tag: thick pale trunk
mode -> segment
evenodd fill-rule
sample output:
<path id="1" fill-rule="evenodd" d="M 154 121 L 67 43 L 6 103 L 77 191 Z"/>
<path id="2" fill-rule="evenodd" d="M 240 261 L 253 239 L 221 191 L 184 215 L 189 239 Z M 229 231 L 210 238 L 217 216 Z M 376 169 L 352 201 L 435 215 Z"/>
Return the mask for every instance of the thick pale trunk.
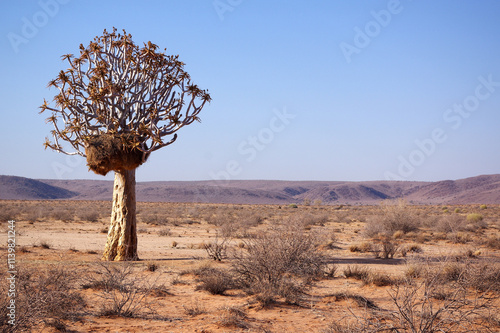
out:
<path id="1" fill-rule="evenodd" d="M 122 171 L 115 171 L 115 175 L 113 193 L 113 200 L 111 220 L 108 232 L 107 241 L 102 259 L 110 261 L 138 260 L 137 251 L 136 211 L 135 182 L 135 170 L 124 170 Z"/>

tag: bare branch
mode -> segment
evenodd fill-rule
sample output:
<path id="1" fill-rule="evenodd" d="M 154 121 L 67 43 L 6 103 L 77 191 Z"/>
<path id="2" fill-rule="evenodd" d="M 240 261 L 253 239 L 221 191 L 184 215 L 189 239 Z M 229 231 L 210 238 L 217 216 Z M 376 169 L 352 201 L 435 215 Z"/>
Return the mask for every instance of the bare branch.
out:
<path id="1" fill-rule="evenodd" d="M 150 42 L 145 43 L 141 49 L 132 42 L 131 35 L 117 33 L 115 28 L 111 33 L 104 31 L 103 36 L 94 38 L 86 48 L 81 44 L 79 57 L 72 54 L 63 55 L 62 59 L 68 61 L 70 68 L 65 71 L 60 71 L 56 79 L 50 81 L 48 87 L 55 87 L 60 91 L 54 98 L 55 106 L 50 106 L 45 99 L 40 112 L 49 110 L 54 113 L 49 119 L 55 128 L 54 143 L 46 142 L 44 146 L 68 154 L 59 143 L 57 139 L 67 140 L 75 151 L 69 153 L 85 156 L 84 150 L 91 136 L 102 134 L 113 134 L 134 135 L 134 139 L 125 143 L 130 147 L 134 147 L 145 153 L 149 153 L 173 143 L 176 139 L 175 131 L 199 119 L 198 115 L 206 102 L 211 100 L 210 95 L 191 82 L 189 74 L 184 71 L 184 64 L 178 60 L 178 56 L 168 55 L 158 51 L 158 46 Z M 60 130 L 56 124 L 57 117 L 62 119 L 65 127 Z"/>

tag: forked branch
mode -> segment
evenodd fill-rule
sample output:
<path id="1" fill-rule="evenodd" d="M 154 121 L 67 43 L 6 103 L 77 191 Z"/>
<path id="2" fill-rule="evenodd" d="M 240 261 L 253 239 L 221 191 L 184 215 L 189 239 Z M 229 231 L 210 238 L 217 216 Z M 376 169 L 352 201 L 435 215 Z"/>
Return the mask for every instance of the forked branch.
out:
<path id="1" fill-rule="evenodd" d="M 44 100 L 40 113 L 51 110 L 52 114 L 46 121 L 54 125 L 52 133 L 53 141 L 47 139 L 44 146 L 69 155 L 79 154 L 86 157 L 85 150 L 91 138 L 102 134 L 117 135 L 125 135 L 130 140 L 125 143 L 128 148 L 133 148 L 147 154 L 173 143 L 177 137 L 175 132 L 184 126 L 199 120 L 198 115 L 201 110 L 211 99 L 209 93 L 191 82 L 190 77 L 183 69 L 184 65 L 177 57 L 158 51 L 158 46 L 148 41 L 142 48 L 134 44 L 129 33 L 119 34 L 114 28 L 112 33 L 104 31 L 103 36 L 97 37 L 86 47 L 80 44 L 80 54 L 77 58 L 72 54 L 63 55 L 62 59 L 68 61 L 70 67 L 65 71 L 61 71 L 55 79 L 49 82 L 48 87 L 58 88 L 59 92 L 54 98 L 54 105 Z M 67 151 L 61 144 L 60 139 L 69 142 L 74 151 Z M 58 120 L 62 120 L 62 125 L 58 125 Z"/>

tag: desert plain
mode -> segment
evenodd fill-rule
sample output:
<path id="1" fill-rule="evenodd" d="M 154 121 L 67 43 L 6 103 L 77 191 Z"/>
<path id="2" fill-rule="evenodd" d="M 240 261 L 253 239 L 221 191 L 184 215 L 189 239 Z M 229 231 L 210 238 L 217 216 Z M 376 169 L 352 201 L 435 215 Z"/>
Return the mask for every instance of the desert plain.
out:
<path id="1" fill-rule="evenodd" d="M 105 262 L 100 259 L 105 243 L 111 208 L 110 201 L 36 200 L 0 200 L 0 213 L 2 245 L 0 252 L 2 262 L 7 263 L 9 229 L 15 229 L 16 309 L 16 328 L 8 323 L 9 285 L 7 268 L 1 271 L 0 324 L 3 331 L 63 332 L 421 332 L 500 332 L 500 205 L 411 205 L 404 201 L 386 201 L 376 205 L 324 205 L 320 201 L 282 205 L 137 202 L 139 262 Z"/>

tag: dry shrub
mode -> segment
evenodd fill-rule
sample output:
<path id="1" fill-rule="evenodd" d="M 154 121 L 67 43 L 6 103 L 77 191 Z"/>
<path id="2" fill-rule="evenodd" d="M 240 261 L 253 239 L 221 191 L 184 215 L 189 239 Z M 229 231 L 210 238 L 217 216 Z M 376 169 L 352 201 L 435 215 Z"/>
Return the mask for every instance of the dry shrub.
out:
<path id="1" fill-rule="evenodd" d="M 186 314 L 193 317 L 198 315 L 203 314 L 207 312 L 204 306 L 197 301 L 192 305 L 190 306 L 183 305 L 184 310 Z"/>
<path id="2" fill-rule="evenodd" d="M 317 225 L 324 225 L 328 220 L 328 215 L 326 214 L 322 214 L 302 213 L 297 213 L 291 216 L 291 218 L 294 223 L 300 224 L 305 228 L 312 227 L 310 226 Z"/>
<path id="3" fill-rule="evenodd" d="M 491 292 L 500 293 L 500 263 L 492 261 L 487 261 L 476 264 L 466 266 L 467 269 L 464 278 L 466 285 L 467 285 L 481 292 Z"/>
<path id="4" fill-rule="evenodd" d="M 378 246 L 375 246 L 373 250 L 374 253 L 376 258 L 391 259 L 393 258 L 399 248 L 399 245 L 391 238 L 387 236 L 382 236 L 380 237 L 375 239 L 375 242 L 376 240 Z"/>
<path id="5" fill-rule="evenodd" d="M 255 301 L 257 301 L 262 309 L 268 308 L 277 303 L 276 298 L 276 287 L 272 286 L 268 283 L 263 283 L 259 285 L 255 285 L 250 292 L 255 295 Z"/>
<path id="6" fill-rule="evenodd" d="M 163 228 L 158 231 L 158 235 L 161 236 L 171 236 L 171 232 L 170 228 L 166 227 L 164 228 Z"/>
<path id="7" fill-rule="evenodd" d="M 223 209 L 216 214 L 210 216 L 207 220 L 208 223 L 217 226 L 217 233 L 221 235 L 226 238 L 236 237 L 238 232 L 242 227 L 242 221 L 236 217 L 233 216 L 233 212 L 227 209 Z"/>
<path id="8" fill-rule="evenodd" d="M 418 253 L 422 253 L 423 251 L 420 245 L 416 244 L 411 244 L 407 246 L 407 251 L 409 252 Z"/>
<path id="9" fill-rule="evenodd" d="M 64 322 L 57 318 L 47 318 L 49 319 L 44 319 L 43 321 L 46 327 L 53 327 L 56 331 L 61 332 L 68 332 L 66 324 Z"/>
<path id="10" fill-rule="evenodd" d="M 200 276 L 205 275 L 213 270 L 213 264 L 211 261 L 205 260 L 207 261 L 203 261 L 194 267 L 180 271 L 179 274 L 180 276 L 185 275 L 192 274 L 196 276 Z"/>
<path id="11" fill-rule="evenodd" d="M 356 244 L 353 244 L 349 246 L 350 253 L 351 252 L 361 252 L 361 250 L 360 246 Z"/>
<path id="12" fill-rule="evenodd" d="M 345 277 L 348 278 L 353 278 L 358 280 L 367 281 L 370 275 L 370 270 L 366 266 L 360 265 L 349 265 L 344 268 L 343 272 Z"/>
<path id="13" fill-rule="evenodd" d="M 325 261 L 322 255 L 317 249 L 318 241 L 313 235 L 304 233 L 300 225 L 291 223 L 289 224 L 276 226 L 264 234 L 261 234 L 254 239 L 250 240 L 243 249 L 238 249 L 234 255 L 235 259 L 232 263 L 232 269 L 239 284 L 251 294 L 261 293 L 263 288 L 269 291 L 274 297 L 281 296 L 291 303 L 297 303 L 305 289 L 314 279 L 324 274 Z"/>
<path id="14" fill-rule="evenodd" d="M 397 281 L 393 279 L 390 275 L 382 273 L 370 271 L 366 266 L 352 265 L 348 265 L 344 270 L 344 276 L 347 278 L 353 278 L 361 281 L 365 284 L 372 284 L 378 286 L 387 286 L 395 284 Z"/>
<path id="15" fill-rule="evenodd" d="M 221 309 L 221 315 L 217 319 L 217 324 L 224 327 L 242 328 L 245 329 L 250 325 L 246 322 L 247 316 L 244 310 L 239 307 L 233 306 L 227 306 Z"/>
<path id="16" fill-rule="evenodd" d="M 422 244 L 430 240 L 430 239 L 425 233 L 421 232 L 416 235 L 415 241 Z M 446 239 L 446 234 L 443 233 L 443 239 Z M 438 238 L 440 237 L 435 237 Z"/>
<path id="17" fill-rule="evenodd" d="M 10 303 L 8 296 L 8 287 L 7 283 L 0 284 L 0 330 L 3 332 L 14 332 L 29 331 L 30 328 L 38 324 L 51 322 L 55 323 L 68 319 L 75 320 L 81 317 L 85 305 L 85 301 L 78 292 L 74 290 L 77 277 L 76 273 L 65 268 L 56 266 L 52 266 L 45 269 L 40 269 L 28 268 L 18 269 L 18 274 L 16 278 L 16 314 L 15 327 L 9 324 L 7 315 L 9 310 L 6 308 Z M 1 280 L 6 281 L 7 276 L 3 275 Z"/>
<path id="18" fill-rule="evenodd" d="M 464 250 L 463 255 L 464 256 L 468 258 L 476 258 L 480 256 L 481 254 L 481 250 L 476 249 L 472 248 L 469 248 Z"/>
<path id="19" fill-rule="evenodd" d="M 202 283 L 195 288 L 198 290 L 204 290 L 214 295 L 222 295 L 228 290 L 234 287 L 235 284 L 232 277 L 228 272 L 218 269 L 212 268 L 203 270 L 203 274 L 198 275 L 197 281 Z"/>
<path id="20" fill-rule="evenodd" d="M 17 213 L 13 207 L 10 207 L 4 204 L 0 204 L 0 222 L 2 222 L 12 220 L 16 220 Z"/>
<path id="21" fill-rule="evenodd" d="M 348 292 L 340 292 L 338 293 L 330 294 L 324 297 L 334 297 L 336 301 L 347 300 L 353 300 L 359 307 L 371 309 L 379 309 L 379 307 L 371 300 L 361 295 Z"/>
<path id="22" fill-rule="evenodd" d="M 474 273 L 470 265 L 451 266 L 445 267 L 451 263 L 446 261 L 439 265 L 422 264 L 418 271 L 424 271 L 425 278 L 417 281 L 413 278 L 401 280 L 392 285 L 390 293 L 391 306 L 385 309 L 372 309 L 360 315 L 350 311 L 351 315 L 342 321 L 337 321 L 328 327 L 327 332 L 411 332 L 420 333 L 443 332 L 491 332 L 495 331 L 491 322 L 496 320 L 496 316 L 492 316 L 498 309 L 495 303 L 499 296 L 479 291 L 470 278 L 484 274 L 484 269 Z M 491 276 L 491 280 L 484 284 L 491 285 L 491 281 L 498 280 L 498 276 Z M 497 274 L 500 269 L 496 269 Z M 493 291 L 490 287 L 488 291 Z"/>
<path id="23" fill-rule="evenodd" d="M 365 233 L 369 238 L 380 234 L 388 236 L 392 236 L 395 232 L 399 231 L 406 233 L 418 230 L 421 225 L 420 217 L 415 209 L 407 204 L 404 200 L 399 200 L 396 202 L 383 202 L 379 208 L 379 213 L 367 222 L 365 229 Z"/>
<path id="24" fill-rule="evenodd" d="M 146 262 L 146 270 L 152 272 L 153 272 L 157 271 L 159 267 L 156 263 L 152 262 L 148 262 L 147 264 Z"/>
<path id="25" fill-rule="evenodd" d="M 141 223 L 142 222 L 149 224 L 158 225 L 164 225 L 168 223 L 168 219 L 160 214 L 156 213 L 152 213 L 144 214 L 140 214 Z"/>
<path id="26" fill-rule="evenodd" d="M 146 316 L 149 314 L 156 314 L 152 303 L 148 301 L 147 296 L 152 295 L 156 286 L 147 277 L 143 277 L 133 272 L 132 266 L 128 263 L 113 264 L 107 263 L 100 263 L 98 271 L 88 275 L 82 288 L 87 289 L 89 288 L 101 291 L 97 294 L 102 300 L 100 315 L 105 316 L 115 315 L 123 317 L 133 317 Z"/>
<path id="27" fill-rule="evenodd" d="M 376 286 L 382 287 L 383 286 L 389 286 L 394 284 L 398 282 L 397 281 L 393 279 L 390 275 L 382 273 L 371 273 L 368 278 L 366 282 L 367 284 L 370 283 Z"/>
<path id="28" fill-rule="evenodd" d="M 465 232 L 454 232 L 447 235 L 447 239 L 456 244 L 465 244 L 471 241 L 472 241 L 472 236 L 469 234 Z"/>
<path id="29" fill-rule="evenodd" d="M 100 216 L 101 215 L 97 212 L 92 210 L 84 210 L 86 211 L 81 211 L 77 213 L 77 216 L 81 221 L 96 222 L 99 220 Z"/>
<path id="30" fill-rule="evenodd" d="M 338 266 L 335 264 L 326 264 L 324 270 L 324 278 L 329 279 L 330 279 L 334 278 L 338 270 Z"/>
<path id="31" fill-rule="evenodd" d="M 226 237 L 220 238 L 218 233 L 217 231 L 214 241 L 207 244 L 208 243 L 203 243 L 203 247 L 205 250 L 207 254 L 208 258 L 212 259 L 216 261 L 221 261 L 226 258 L 227 244 L 230 240 Z"/>
<path id="32" fill-rule="evenodd" d="M 354 244 L 349 247 L 349 250 L 352 252 L 362 252 L 360 253 L 372 252 L 373 250 L 373 245 L 369 242 L 365 242 L 358 244 Z"/>
<path id="33" fill-rule="evenodd" d="M 53 246 L 48 242 L 49 241 L 44 240 L 40 241 L 40 242 L 39 246 L 44 249 L 49 249 Z"/>
<path id="34" fill-rule="evenodd" d="M 483 229 L 487 227 L 487 223 L 483 219 L 483 215 L 473 213 L 466 216 L 458 214 L 447 215 L 440 218 L 437 223 L 432 226 L 437 231 L 445 233 L 456 233 L 465 231 L 469 231 L 474 232 L 478 230 Z"/>
<path id="35" fill-rule="evenodd" d="M 500 263 L 493 260 L 485 260 L 479 261 L 468 258 L 457 262 L 457 259 L 446 258 L 437 264 L 431 264 L 424 265 L 423 263 L 413 264 L 418 268 L 419 276 L 423 277 L 424 281 L 435 286 L 440 285 L 447 285 L 451 284 L 462 288 L 471 289 L 481 292 L 489 292 L 500 293 Z"/>
<path id="36" fill-rule="evenodd" d="M 462 281 L 465 276 L 467 268 L 465 263 L 462 263 L 454 261 L 446 261 L 442 263 L 439 271 L 435 275 L 431 275 L 430 278 L 435 279 L 435 278 L 442 283 L 453 282 L 458 281 Z M 427 279 L 429 282 L 429 277 Z"/>
<path id="37" fill-rule="evenodd" d="M 454 289 L 451 293 L 442 290 L 440 286 L 433 283 L 424 282 L 420 283 L 405 283 L 394 286 L 390 294 L 392 302 L 396 309 L 390 313 L 390 319 L 386 324 L 389 328 L 399 327 L 401 332 L 457 332 L 459 328 L 466 326 L 470 328 L 474 327 L 463 322 L 469 317 L 473 317 L 475 309 L 468 308 L 466 305 L 466 293 L 464 289 L 460 288 Z M 440 297 L 440 304 L 433 300 Z"/>
<path id="38" fill-rule="evenodd" d="M 238 217 L 239 223 L 241 227 L 246 228 L 254 227 L 262 223 L 264 219 L 264 218 L 261 214 L 250 211 L 242 211 L 239 215 Z"/>
<path id="39" fill-rule="evenodd" d="M 366 332 L 370 332 L 368 327 L 364 326 L 358 322 L 354 320 L 345 320 L 341 321 L 337 320 L 332 320 L 329 324 L 325 329 L 320 332 L 325 333 L 353 333 Z"/>
<path id="40" fill-rule="evenodd" d="M 485 243 L 486 246 L 492 249 L 500 250 L 500 237 L 489 237 Z"/>
<path id="41" fill-rule="evenodd" d="M 168 287 L 164 284 L 157 284 L 159 285 L 154 285 L 148 290 L 148 294 L 151 296 L 156 297 L 161 297 L 172 296 L 173 294 L 169 291 Z"/>
<path id="42" fill-rule="evenodd" d="M 21 253 L 31 253 L 31 251 L 25 246 L 21 246 L 17 251 Z"/>
<path id="43" fill-rule="evenodd" d="M 37 220 L 41 220 L 44 216 L 42 214 L 39 210 L 32 209 L 30 210 L 25 212 L 23 219 L 27 221 L 28 222 L 33 223 L 37 221 Z"/>
<path id="44" fill-rule="evenodd" d="M 394 232 L 393 236 L 391 236 L 395 239 L 398 239 L 403 237 L 405 233 L 401 230 L 397 230 L 399 231 Z"/>
<path id="45" fill-rule="evenodd" d="M 412 244 L 408 245 L 404 245 L 400 247 L 401 256 L 406 257 L 407 253 L 411 252 L 412 253 L 422 253 L 423 251 L 423 250 L 420 245 L 416 244 Z"/>
<path id="46" fill-rule="evenodd" d="M 405 269 L 404 273 L 404 277 L 408 280 L 416 279 L 422 276 L 424 272 L 424 267 L 422 263 L 416 262 L 410 262 L 412 263 L 408 263 Z"/>
<path id="47" fill-rule="evenodd" d="M 336 221 L 339 223 L 348 223 L 352 222 L 350 218 L 349 217 L 349 212 L 346 210 L 337 210 L 334 215 L 335 215 Z"/>
<path id="48" fill-rule="evenodd" d="M 72 220 L 74 219 L 74 215 L 72 210 L 66 209 L 56 209 L 50 213 L 50 217 L 53 219 L 67 222 Z"/>
<path id="49" fill-rule="evenodd" d="M 441 217 L 433 227 L 437 231 L 444 233 L 448 233 L 460 231 L 465 230 L 465 225 L 466 227 L 467 222 L 464 216 L 457 214 L 451 214 L 453 215 L 448 215 Z"/>

